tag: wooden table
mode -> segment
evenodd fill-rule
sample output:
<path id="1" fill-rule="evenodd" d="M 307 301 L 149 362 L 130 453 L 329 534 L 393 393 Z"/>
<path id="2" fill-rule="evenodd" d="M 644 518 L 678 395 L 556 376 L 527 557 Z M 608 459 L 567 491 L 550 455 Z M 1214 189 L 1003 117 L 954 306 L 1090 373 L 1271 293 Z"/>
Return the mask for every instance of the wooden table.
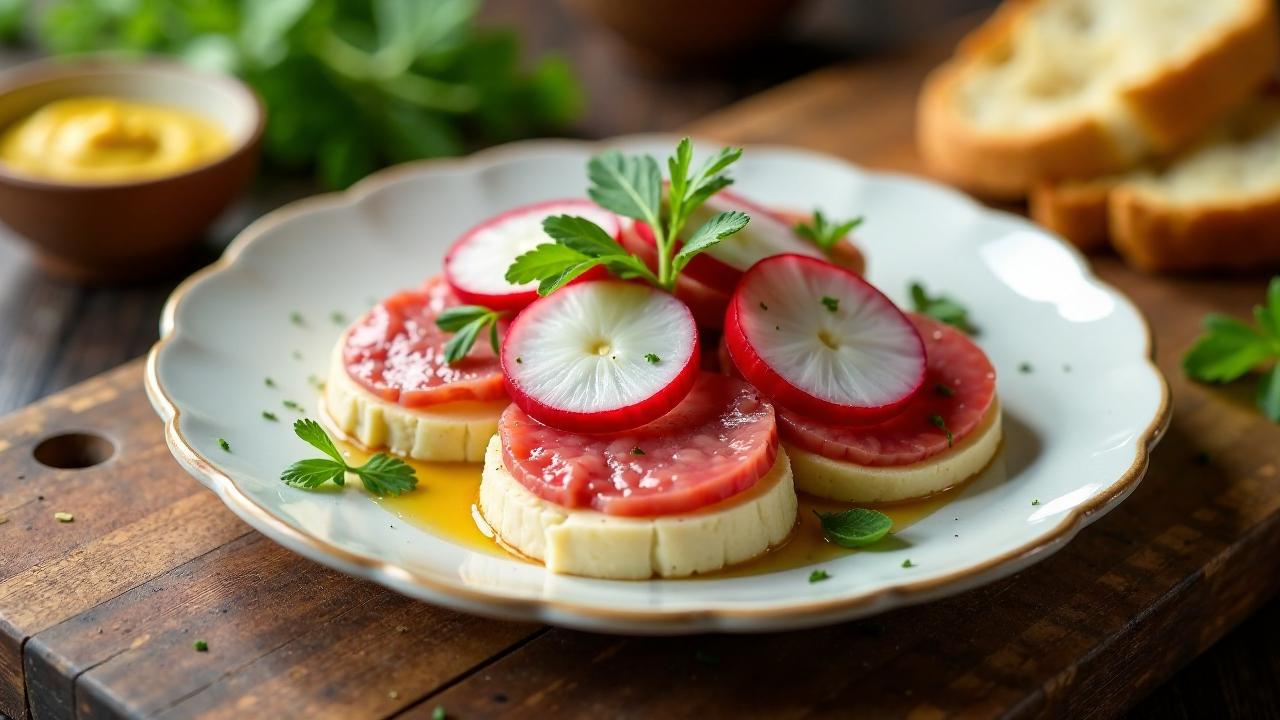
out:
<path id="1" fill-rule="evenodd" d="M 212 714 L 232 717 L 350 715 L 428 717 L 438 703 L 459 715 L 668 714 L 914 712 L 921 716 L 961 707 L 982 712 L 1118 713 L 1213 641 L 1272 593 L 1277 578 L 1267 506 L 1236 507 L 1217 493 L 1276 486 L 1274 463 L 1260 460 L 1256 447 L 1276 444 L 1276 430 L 1256 422 L 1246 404 L 1222 412 L 1222 396 L 1176 382 L 1178 421 L 1155 460 L 1152 476 L 1132 499 L 1053 559 L 1021 575 L 941 603 L 825 630 L 764 636 L 635 640 L 480 620 L 415 603 L 299 559 L 248 530 L 163 456 L 158 423 L 138 398 L 138 367 L 133 364 L 0 422 L 0 542 L 0 708 L 18 716 L 29 707 L 39 717 Z M 0 244 L 0 406 L 13 408 L 136 355 L 149 346 L 168 283 L 125 290 L 80 290 L 40 278 L 10 241 Z M 904 117 L 918 74 L 942 52 L 936 45 L 918 54 L 843 65 L 706 118 L 692 126 L 696 132 L 739 142 L 770 141 L 812 146 L 875 165 L 909 167 L 915 161 L 903 143 Z M 1135 710 L 1141 716 L 1277 715 L 1280 656 L 1272 647 L 1280 612 L 1273 604 Z M 1171 369 L 1200 312 L 1214 307 L 1241 313 L 1260 296 L 1259 283 L 1138 282 L 1130 291 L 1162 328 L 1161 365 Z M 111 418 L 121 453 L 105 472 L 49 471 L 32 459 L 30 448 L 51 429 L 73 426 L 89 418 Z M 303 184 L 265 183 L 215 236 L 222 239 L 248 218 L 308 189 Z M 1111 259 L 1102 259 L 1103 276 L 1132 285 L 1133 277 Z M 877 112 L 855 111 L 848 98 L 877 98 Z M 1203 446 L 1215 449 L 1210 464 L 1187 471 Z M 74 509 L 76 522 L 58 525 L 51 513 Z M 649 118 L 650 127 L 683 123 L 688 117 Z M 1232 531 L 1247 524 L 1254 534 L 1242 541 Z M 209 653 L 194 652 L 195 638 L 209 641 Z M 1258 574 L 1231 572 L 1243 564 Z"/>

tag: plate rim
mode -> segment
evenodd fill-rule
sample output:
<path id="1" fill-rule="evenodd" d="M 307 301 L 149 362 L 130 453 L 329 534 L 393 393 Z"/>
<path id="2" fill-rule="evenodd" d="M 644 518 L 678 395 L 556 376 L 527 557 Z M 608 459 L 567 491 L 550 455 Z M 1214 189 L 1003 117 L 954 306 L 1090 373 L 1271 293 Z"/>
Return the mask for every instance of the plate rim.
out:
<path id="1" fill-rule="evenodd" d="M 406 587 L 418 588 L 437 601 L 468 611 L 565 624 L 577 617 L 593 626 L 612 623 L 646 627 L 652 632 L 709 629 L 732 630 L 738 621 L 774 621 L 780 626 L 812 625 L 830 618 L 852 618 L 896 606 L 920 603 L 1005 577 L 1029 565 L 1034 556 L 1054 553 L 1131 493 L 1145 476 L 1153 449 L 1168 428 L 1172 413 L 1169 383 L 1155 361 L 1154 333 L 1144 313 L 1122 292 L 1099 277 L 1078 248 L 1020 215 L 987 207 L 954 188 L 908 173 L 863 168 L 838 156 L 798 147 L 774 144 L 745 144 L 754 149 L 800 155 L 838 164 L 857 174 L 922 184 L 985 213 L 1035 227 L 1042 234 L 1063 246 L 1086 280 L 1111 292 L 1132 310 L 1145 331 L 1143 360 L 1158 381 L 1162 399 L 1153 419 L 1137 438 L 1133 462 L 1118 478 L 1061 517 L 1056 524 L 1033 539 L 978 564 L 930 578 L 895 582 L 876 589 L 817 600 L 775 603 L 765 607 L 716 606 L 667 610 L 617 609 L 559 599 L 510 595 L 486 591 L 409 570 L 391 562 L 348 550 L 295 527 L 268 511 L 186 440 L 179 427 L 180 412 L 159 378 L 158 357 L 176 334 L 176 316 L 188 292 L 203 281 L 231 268 L 247 248 L 290 218 L 320 209 L 355 205 L 383 187 L 426 169 L 493 165 L 524 154 L 558 149 L 593 150 L 620 144 L 674 142 L 679 136 L 663 133 L 641 133 L 596 140 L 536 139 L 508 143 L 456 158 L 417 160 L 376 171 L 345 190 L 322 193 L 292 201 L 259 217 L 239 232 L 215 261 L 191 274 L 176 286 L 162 308 L 159 337 L 146 354 L 144 389 L 164 424 L 166 444 L 181 466 L 215 493 L 242 520 L 275 541 L 308 558 L 408 595 Z M 797 618 L 807 618 L 815 622 L 796 623 Z"/>

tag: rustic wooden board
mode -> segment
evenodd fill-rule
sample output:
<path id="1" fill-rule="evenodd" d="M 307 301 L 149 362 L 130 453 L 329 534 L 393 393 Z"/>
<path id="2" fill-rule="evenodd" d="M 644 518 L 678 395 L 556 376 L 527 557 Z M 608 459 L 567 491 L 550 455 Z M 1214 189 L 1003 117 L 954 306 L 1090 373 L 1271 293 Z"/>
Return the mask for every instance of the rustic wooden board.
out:
<path id="1" fill-rule="evenodd" d="M 0 572 L 0 712 L 15 717 L 429 717 L 438 704 L 455 716 L 890 716 L 1003 715 L 1108 716 L 1120 712 L 1276 592 L 1280 570 L 1280 429 L 1258 419 L 1245 387 L 1220 392 L 1186 383 L 1177 372 L 1177 358 L 1209 309 L 1244 314 L 1262 294 L 1262 281 L 1168 281 L 1137 276 L 1110 258 L 1100 258 L 1098 272 L 1127 291 L 1148 314 L 1158 336 L 1158 361 L 1173 383 L 1175 419 L 1146 480 L 1132 497 L 1057 555 L 1013 578 L 937 603 L 825 629 L 785 634 L 649 639 L 612 637 L 472 618 L 411 601 L 298 558 L 247 529 L 172 461 L 141 387 L 141 365 L 133 362 L 0 421 Z M 947 50 L 940 44 L 909 56 L 823 71 L 710 117 L 690 129 L 726 141 L 804 145 L 875 166 L 919 170 L 911 146 L 911 107 L 919 79 Z M 112 459 L 85 470 L 51 470 L 33 458 L 33 449 L 46 437 L 78 430 L 99 434 L 115 445 Z M 74 512 L 73 523 L 56 522 L 57 511 Z M 194 639 L 208 640 L 209 652 L 195 652 Z"/>

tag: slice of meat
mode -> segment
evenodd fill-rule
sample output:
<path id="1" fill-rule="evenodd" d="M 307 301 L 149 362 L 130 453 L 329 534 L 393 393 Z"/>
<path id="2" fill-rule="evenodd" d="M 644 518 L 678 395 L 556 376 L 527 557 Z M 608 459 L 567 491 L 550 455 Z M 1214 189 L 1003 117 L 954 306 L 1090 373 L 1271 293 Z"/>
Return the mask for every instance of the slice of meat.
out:
<path id="1" fill-rule="evenodd" d="M 498 400 L 506 397 L 499 360 L 490 347 L 487 336 L 479 338 L 468 355 L 453 365 L 446 363 L 443 348 L 451 336 L 438 328 L 435 321 L 441 310 L 461 304 L 442 277 L 437 276 L 427 281 L 421 288 L 397 293 L 383 300 L 349 328 L 342 351 L 347 372 L 358 384 L 381 398 L 408 407 L 420 407 L 449 402 Z"/>
<path id="2" fill-rule="evenodd" d="M 845 426 L 831 424 L 778 408 L 781 438 L 802 448 L 829 458 L 869 466 L 896 466 L 920 462 L 945 451 L 980 425 L 991 406 L 996 392 L 994 369 L 983 351 L 962 333 L 949 326 L 917 314 L 907 314 L 924 340 L 927 360 L 926 378 L 923 390 L 901 413 L 886 421 L 868 426 Z M 948 441 L 947 430 L 952 434 L 952 442 Z"/>
<path id="3" fill-rule="evenodd" d="M 746 383 L 736 379 L 703 372 L 685 399 L 669 413 L 639 428 L 612 434 L 585 434 L 562 431 L 538 423 L 513 404 L 505 410 L 499 424 L 505 466 L 522 485 L 540 497 L 567 508 L 590 508 L 615 516 L 659 516 L 692 512 L 748 489 L 771 468 L 776 457 L 778 440 L 773 407 Z"/>

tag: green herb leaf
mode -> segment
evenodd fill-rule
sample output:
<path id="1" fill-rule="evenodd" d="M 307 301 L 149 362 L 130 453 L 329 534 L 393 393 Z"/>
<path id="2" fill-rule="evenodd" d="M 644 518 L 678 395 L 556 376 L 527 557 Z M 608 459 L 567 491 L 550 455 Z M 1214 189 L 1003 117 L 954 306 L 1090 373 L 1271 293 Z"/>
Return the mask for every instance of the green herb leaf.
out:
<path id="1" fill-rule="evenodd" d="M 1257 401 L 1260 409 L 1265 416 L 1273 422 L 1280 422 L 1280 363 L 1272 367 L 1263 377 L 1259 385 Z"/>
<path id="2" fill-rule="evenodd" d="M 1256 330 L 1241 321 L 1226 315 L 1213 314 L 1205 317 L 1204 322 L 1205 330 L 1183 357 L 1182 364 L 1185 373 L 1194 379 L 1209 382 L 1229 382 L 1237 379 L 1267 360 L 1276 355 L 1276 346 Z"/>
<path id="3" fill-rule="evenodd" d="M 437 315 L 436 324 L 441 330 L 448 332 L 455 332 L 478 319 L 489 315 L 493 312 L 487 307 L 476 305 L 460 305 L 444 309 Z"/>
<path id="4" fill-rule="evenodd" d="M 209 648 L 208 643 L 204 640 L 196 640 L 193 645 L 195 651 L 200 652 L 207 652 Z"/>
<path id="5" fill-rule="evenodd" d="M 833 313 L 837 312 L 839 307 L 839 300 L 828 296 L 823 296 L 821 299 L 821 303 L 825 306 L 827 310 Z"/>
<path id="6" fill-rule="evenodd" d="M 627 251 L 599 225 L 583 217 L 564 215 L 546 217 L 542 225 L 545 233 L 556 240 L 558 244 L 576 251 L 587 257 L 593 258 L 618 255 L 624 256 L 628 255 Z"/>
<path id="7" fill-rule="evenodd" d="M 291 486 L 307 488 L 314 488 L 331 481 L 341 486 L 346 468 L 344 463 L 322 458 L 315 458 L 298 461 L 286 468 L 281 475 L 282 481 Z"/>
<path id="8" fill-rule="evenodd" d="M 402 460 L 383 453 L 379 453 L 371 457 L 363 466 L 351 469 L 361 480 L 367 490 L 376 496 L 399 495 L 414 489 L 417 481 L 413 468 Z"/>
<path id="9" fill-rule="evenodd" d="M 466 324 L 456 331 L 452 337 L 447 341 L 444 347 L 445 358 L 447 363 L 452 364 L 456 363 L 469 353 L 479 335 L 490 321 L 489 315 L 485 315 Z"/>
<path id="10" fill-rule="evenodd" d="M 967 309 L 956 301 L 946 296 L 930 296 L 921 283 L 912 283 L 909 288 L 915 311 L 952 326 L 967 334 L 974 335 L 979 331 L 969 320 Z"/>
<path id="11" fill-rule="evenodd" d="M 915 567 L 915 565 L 909 558 L 904 560 L 900 567 L 905 569 Z"/>
<path id="12" fill-rule="evenodd" d="M 547 243 L 539 245 L 533 249 L 518 256 L 509 267 L 504 276 L 509 283 L 520 284 L 541 280 L 562 271 L 565 267 L 579 263 L 589 259 L 585 254 L 563 245 Z"/>
<path id="13" fill-rule="evenodd" d="M 693 257 L 746 227 L 750 219 L 745 213 L 738 211 L 726 211 L 715 215 L 704 223 L 684 242 L 680 251 L 674 256 L 675 273 L 681 272 Z"/>
<path id="14" fill-rule="evenodd" d="M 218 438 L 217 442 L 219 446 L 223 451 L 230 452 L 231 448 L 230 444 L 226 439 L 222 438 Z"/>
<path id="15" fill-rule="evenodd" d="M 337 464 L 345 464 L 343 457 L 320 424 L 315 420 L 305 418 L 296 420 L 293 426 L 294 432 L 298 437 L 334 460 Z"/>
<path id="16" fill-rule="evenodd" d="M 646 361 L 652 364 L 657 364 L 660 362 L 660 358 L 654 353 L 647 353 L 644 357 Z"/>
<path id="17" fill-rule="evenodd" d="M 602 207 L 623 216 L 644 221 L 652 225 L 657 225 L 660 215 L 661 175 L 657 162 L 650 156 L 645 155 L 637 156 L 625 155 L 615 150 L 610 150 L 592 158 L 588 164 L 588 176 L 591 183 L 588 193 L 592 200 Z"/>
<path id="18" fill-rule="evenodd" d="M 827 571 L 819 569 L 812 571 L 809 577 L 809 583 L 814 583 L 826 580 L 831 577 Z"/>
<path id="19" fill-rule="evenodd" d="M 856 548 L 872 544 L 883 538 L 892 527 L 892 520 L 885 514 L 875 510 L 860 508 L 855 508 L 844 512 L 832 513 L 815 512 L 820 521 L 824 535 L 831 541 L 843 547 Z"/>
<path id="20" fill-rule="evenodd" d="M 837 223 L 831 221 L 819 210 L 814 210 L 811 222 L 801 222 L 796 224 L 793 229 L 796 234 L 812 242 L 824 251 L 828 251 L 863 222 L 863 217 L 859 216 L 845 222 Z"/>
<path id="21" fill-rule="evenodd" d="M 944 431 L 947 439 L 948 447 L 952 447 L 954 439 L 953 435 L 942 416 L 938 414 L 932 414 L 929 419 L 930 423 L 934 426 Z"/>

